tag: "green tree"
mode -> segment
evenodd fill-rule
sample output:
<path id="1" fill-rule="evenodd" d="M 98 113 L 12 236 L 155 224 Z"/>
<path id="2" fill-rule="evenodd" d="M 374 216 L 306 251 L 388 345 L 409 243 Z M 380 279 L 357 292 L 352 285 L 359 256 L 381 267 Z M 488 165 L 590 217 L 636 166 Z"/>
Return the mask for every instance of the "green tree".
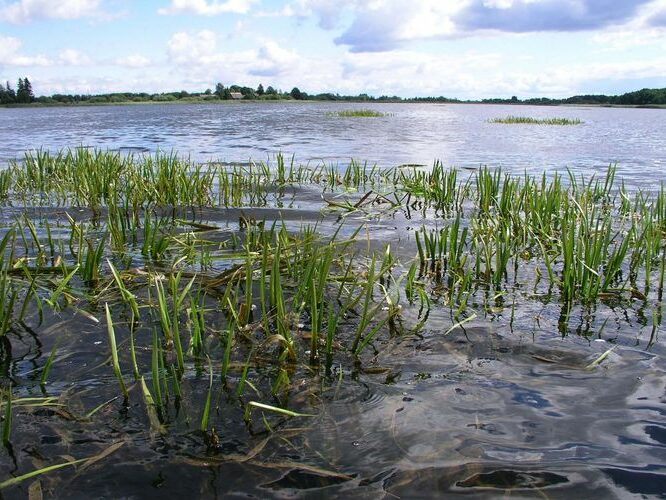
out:
<path id="1" fill-rule="evenodd" d="M 0 104 L 10 104 L 16 102 L 16 94 L 14 90 L 10 85 L 8 81 L 4 87 L 0 86 Z"/>
<path id="2" fill-rule="evenodd" d="M 301 100 L 305 99 L 306 95 L 306 94 L 302 92 L 296 87 L 295 87 L 291 90 L 290 95 L 291 97 L 296 100 Z"/>
<path id="3" fill-rule="evenodd" d="M 23 79 L 19 77 L 18 82 L 16 96 L 16 102 L 21 103 L 31 103 L 34 99 L 34 95 L 32 90 L 32 86 L 27 77 Z"/>
<path id="4" fill-rule="evenodd" d="M 225 97 L 225 89 L 224 85 L 218 82 L 215 87 L 215 91 L 214 92 L 220 99 L 224 99 Z"/>
<path id="5" fill-rule="evenodd" d="M 247 87 L 242 87 L 241 86 L 240 91 L 244 98 L 248 99 L 252 99 L 256 98 L 256 95 L 254 89 Z"/>
<path id="6" fill-rule="evenodd" d="M 29 102 L 34 102 L 35 98 L 33 91 L 32 86 L 27 77 L 25 78 L 24 79 L 24 84 L 25 90 L 29 98 Z"/>
<path id="7" fill-rule="evenodd" d="M 25 91 L 24 83 L 22 78 L 19 78 L 17 84 L 16 98 L 16 102 L 20 103 L 24 103 L 28 101 L 28 98 Z"/>
<path id="8" fill-rule="evenodd" d="M 256 93 L 257 95 L 261 96 L 265 94 L 265 91 L 263 85 L 260 83 L 257 88 Z"/>
<path id="9" fill-rule="evenodd" d="M 277 93 L 277 92 L 272 86 L 268 86 L 265 92 L 267 94 L 272 95 L 276 95 Z"/>

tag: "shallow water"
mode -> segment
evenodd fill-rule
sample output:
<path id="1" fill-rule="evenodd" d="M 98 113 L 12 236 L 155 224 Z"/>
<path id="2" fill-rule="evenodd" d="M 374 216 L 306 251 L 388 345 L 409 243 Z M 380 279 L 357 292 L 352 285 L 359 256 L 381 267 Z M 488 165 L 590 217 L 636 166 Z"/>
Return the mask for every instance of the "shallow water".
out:
<path id="1" fill-rule="evenodd" d="M 182 384 L 187 397 L 164 415 L 170 431 L 163 436 L 151 430 L 137 383 L 130 388 L 130 407 L 111 400 L 89 423 L 79 416 L 119 395 L 109 364 L 105 328 L 70 310 L 47 315 L 45 323 L 32 332 L 33 318 L 11 336 L 11 352 L 3 354 L 3 377 L 8 377 L 21 397 L 43 395 L 37 381 L 46 358 L 56 341 L 60 347 L 45 392 L 66 397 L 66 409 L 38 409 L 14 425 L 11 461 L 5 453 L 0 466 L 4 475 L 41 466 L 60 456 L 92 456 L 114 443 L 121 447 L 89 469 L 48 474 L 40 482 L 46 495 L 72 499 L 82 496 L 134 498 L 149 495 L 248 496 L 287 498 L 349 498 L 429 498 L 438 496 L 544 498 L 640 498 L 663 495 L 666 490 L 666 353 L 660 341 L 649 343 L 649 326 L 641 325 L 635 307 L 620 310 L 611 324 L 599 329 L 601 310 L 593 329 L 599 334 L 576 335 L 573 326 L 565 338 L 558 329 L 558 306 L 524 302 L 509 322 L 509 305 L 498 305 L 492 313 L 447 333 L 452 323 L 449 307 L 433 305 L 425 329 L 417 335 L 398 336 L 376 343 L 377 355 L 366 357 L 361 368 L 335 364 L 331 376 L 322 379 L 300 366 L 291 376 L 293 384 L 285 405 L 316 416 L 309 418 L 271 420 L 274 432 L 266 432 L 259 421 L 243 425 L 242 413 L 231 394 L 221 393 L 211 422 L 220 441 L 213 446 L 189 418 L 197 418 L 207 390 L 207 374 L 190 366 Z M 322 234 L 330 234 L 340 221 L 336 213 L 321 214 L 305 188 L 299 209 L 204 209 L 193 219 L 220 226 L 219 236 L 238 229 L 239 216 L 283 221 L 294 228 L 317 221 Z M 408 220 L 399 212 L 372 222 L 373 241 L 384 242 L 397 227 L 402 236 L 398 255 L 413 255 L 415 245 L 406 226 L 426 220 Z M 590 369 L 589 363 L 612 345 L 617 346 L 600 366 Z M 406 306 L 402 316 L 406 324 L 416 319 L 418 310 Z M 7 498 L 23 497 L 28 484 L 6 492 Z M 42 209 L 41 215 L 57 221 L 62 211 Z M 209 352 L 218 359 L 219 343 L 210 339 Z M 102 312 L 91 303 L 85 308 L 99 318 Z M 262 388 L 261 369 L 257 369 L 257 387 Z"/>
<path id="2" fill-rule="evenodd" d="M 0 161 L 18 158 L 27 150 L 40 147 L 55 150 L 66 147 L 85 146 L 139 153 L 175 150 L 198 161 L 240 162 L 265 160 L 280 151 L 287 155 L 294 154 L 299 162 L 348 162 L 351 158 L 377 163 L 384 168 L 410 162 L 430 165 L 436 158 L 451 166 L 476 169 L 479 165 L 500 166 L 516 173 L 571 169 L 586 175 L 603 171 L 612 163 L 618 163 L 620 175 L 630 183 L 645 185 L 664 180 L 663 171 L 666 166 L 666 110 L 624 108 L 510 106 L 506 105 L 305 103 L 236 103 L 193 105 L 145 105 L 60 108 L 0 109 L 0 127 L 3 139 L 0 149 Z M 582 125 L 570 126 L 511 125 L 488 123 L 489 119 L 508 115 L 577 118 L 584 121 Z M 391 115 L 381 118 L 342 118 L 329 115 L 332 111 L 354 108 L 371 108 Z"/>

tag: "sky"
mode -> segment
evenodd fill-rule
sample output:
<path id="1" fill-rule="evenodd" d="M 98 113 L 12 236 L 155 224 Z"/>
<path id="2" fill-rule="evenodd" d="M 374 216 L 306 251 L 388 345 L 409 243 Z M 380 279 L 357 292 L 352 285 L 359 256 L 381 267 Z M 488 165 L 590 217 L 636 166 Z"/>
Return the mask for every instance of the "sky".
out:
<path id="1" fill-rule="evenodd" d="M 9 80 L 14 88 L 19 77 L 29 77 L 36 95 L 59 93 L 102 93 L 118 91 L 175 91 L 202 92 L 218 83 L 257 87 L 260 83 L 287 91 L 295 87 L 309 93 L 330 92 L 355 95 L 444 96 L 465 99 L 496 97 L 558 97 L 594 93 L 618 94 L 646 87 L 666 88 L 666 0 L 185 0 L 0 0 L 0 81 Z"/>

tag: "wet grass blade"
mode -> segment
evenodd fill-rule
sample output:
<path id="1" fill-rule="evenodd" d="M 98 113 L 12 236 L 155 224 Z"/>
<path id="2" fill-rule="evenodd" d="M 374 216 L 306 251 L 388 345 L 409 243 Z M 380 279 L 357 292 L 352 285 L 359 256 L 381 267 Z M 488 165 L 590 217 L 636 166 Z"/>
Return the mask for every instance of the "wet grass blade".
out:
<path id="1" fill-rule="evenodd" d="M 208 389 L 200 426 L 201 431 L 206 432 L 208 429 L 210 414 L 211 404 L 212 400 L 213 378 L 213 369 L 211 360 L 208 357 L 209 375 L 209 385 Z"/>
<path id="2" fill-rule="evenodd" d="M 140 376 L 140 383 L 143 397 L 149 419 L 151 430 L 160 434 L 166 434 L 166 429 L 161 422 L 157 411 L 157 407 L 151 393 L 147 386 L 144 378 Z"/>
<path id="3" fill-rule="evenodd" d="M 6 398 L 4 419 L 2 433 L 2 438 L 4 446 L 8 446 L 10 442 L 10 438 L 12 423 L 12 399 L 11 384 L 7 390 L 7 394 Z"/>
<path id="4" fill-rule="evenodd" d="M 66 467 L 75 465 L 87 461 L 89 458 L 84 458 L 53 465 L 42 468 L 13 478 L 0 482 L 0 490 L 17 485 L 26 480 L 47 473 Z"/>
<path id="5" fill-rule="evenodd" d="M 472 321 L 477 318 L 477 314 L 473 313 L 472 315 L 457 323 L 451 326 L 443 335 L 445 336 L 447 335 L 456 329 L 469 322 Z"/>
<path id="6" fill-rule="evenodd" d="M 128 398 L 128 392 L 122 374 L 119 363 L 116 340 L 114 328 L 109 308 L 107 303 L 105 303 L 105 309 L 107 324 L 107 329 L 111 351 L 113 369 L 120 386 L 122 393 L 126 401 Z"/>
<path id="7" fill-rule="evenodd" d="M 290 410 L 258 402 L 254 401 L 248 402 L 248 407 L 252 408 L 256 408 L 269 411 L 291 417 L 313 417 L 316 415 L 295 412 Z"/>
<path id="8" fill-rule="evenodd" d="M 49 298 L 44 300 L 54 309 L 59 309 L 58 300 L 67 288 L 70 281 L 76 274 L 78 271 L 80 266 L 78 265 L 62 279 L 58 285 Z"/>
<path id="9" fill-rule="evenodd" d="M 585 367 L 586 370 L 591 370 L 600 365 L 609 355 L 616 347 L 617 346 L 614 346 L 608 349 L 586 366 Z"/>
<path id="10" fill-rule="evenodd" d="M 51 352 L 44 366 L 40 379 L 40 385 L 45 386 L 47 381 L 48 376 L 54 360 L 58 345 L 57 346 L 57 342 L 53 347 Z"/>

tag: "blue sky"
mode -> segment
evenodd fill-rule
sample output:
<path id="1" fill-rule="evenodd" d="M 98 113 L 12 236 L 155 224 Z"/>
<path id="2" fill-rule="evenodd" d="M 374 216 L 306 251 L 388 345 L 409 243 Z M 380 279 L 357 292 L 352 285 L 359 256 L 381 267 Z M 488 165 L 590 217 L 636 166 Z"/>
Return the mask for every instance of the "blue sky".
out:
<path id="1" fill-rule="evenodd" d="M 29 76 L 36 94 L 126 91 L 202 91 L 218 82 L 256 87 L 260 83 L 289 91 L 294 86 L 311 93 L 329 91 L 347 94 L 398 95 L 402 96 L 441 95 L 458 98 L 564 96 L 585 93 L 620 93 L 644 87 L 666 87 L 666 0 L 283 0 L 0 0 L 0 79 L 15 83 L 18 77 Z"/>

